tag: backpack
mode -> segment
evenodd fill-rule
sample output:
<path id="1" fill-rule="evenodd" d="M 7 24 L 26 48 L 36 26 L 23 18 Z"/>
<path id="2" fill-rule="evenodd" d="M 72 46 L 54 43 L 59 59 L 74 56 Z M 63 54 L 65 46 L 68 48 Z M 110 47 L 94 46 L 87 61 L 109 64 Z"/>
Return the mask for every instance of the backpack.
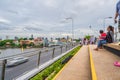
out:
<path id="1" fill-rule="evenodd" d="M 111 35 L 110 32 L 108 32 L 106 38 L 105 39 L 107 43 L 113 43 L 113 40 Z"/>

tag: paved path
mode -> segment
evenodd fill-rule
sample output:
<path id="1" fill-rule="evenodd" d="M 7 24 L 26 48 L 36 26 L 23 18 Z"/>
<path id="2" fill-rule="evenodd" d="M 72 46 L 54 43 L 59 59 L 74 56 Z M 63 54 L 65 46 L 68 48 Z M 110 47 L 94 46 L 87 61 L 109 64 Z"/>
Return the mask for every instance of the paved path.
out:
<path id="1" fill-rule="evenodd" d="M 90 63 L 89 59 L 88 46 L 83 46 L 78 52 L 67 64 L 66 66 L 65 64 L 65 66 L 58 74 L 55 78 L 54 80 L 91 80 L 90 65 L 89 61 Z"/>
<path id="2" fill-rule="evenodd" d="M 112 64 L 116 61 L 120 61 L 120 57 L 119 57 L 104 49 L 97 51 L 92 50 L 97 46 L 91 45 L 93 46 L 90 46 L 93 57 L 93 59 L 94 63 L 97 76 L 97 79 L 100 80 L 120 80 L 120 67 L 116 67 Z"/>

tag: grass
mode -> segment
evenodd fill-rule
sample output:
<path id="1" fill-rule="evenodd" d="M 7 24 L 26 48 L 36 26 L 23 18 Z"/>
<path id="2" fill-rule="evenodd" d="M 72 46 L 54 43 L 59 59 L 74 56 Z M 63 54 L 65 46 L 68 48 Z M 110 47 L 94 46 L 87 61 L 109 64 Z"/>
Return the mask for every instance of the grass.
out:
<path id="1" fill-rule="evenodd" d="M 61 58 L 51 65 L 49 66 L 45 69 L 40 72 L 30 79 L 28 80 L 45 80 L 47 77 L 47 80 L 52 80 L 58 72 L 62 69 L 65 64 L 60 63 L 65 59 L 70 56 L 73 56 L 79 51 L 80 47 L 81 46 L 78 47 L 71 51 L 67 54 Z"/>

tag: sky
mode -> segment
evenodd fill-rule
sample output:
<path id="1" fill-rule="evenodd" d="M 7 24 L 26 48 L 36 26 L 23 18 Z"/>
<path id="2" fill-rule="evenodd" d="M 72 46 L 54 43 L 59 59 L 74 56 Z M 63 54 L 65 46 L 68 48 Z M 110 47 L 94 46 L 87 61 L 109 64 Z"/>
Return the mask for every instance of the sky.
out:
<path id="1" fill-rule="evenodd" d="M 5 38 L 5 36 L 9 36 L 11 38 L 15 37 L 13 36 L 24 37 L 30 37 L 31 33 L 32 35 L 33 33 L 34 37 L 60 37 L 71 36 L 72 28 L 72 22 L 70 19 L 68 20 L 65 19 L 70 17 L 75 21 L 73 22 L 74 32 L 75 38 L 81 37 L 88 34 L 93 35 L 97 35 L 99 29 L 104 29 L 103 22 L 105 17 L 112 17 L 114 18 L 116 3 L 119 1 L 117 0 L 0 0 L 0 38 Z M 113 24 L 113 19 L 106 19 L 105 22 L 105 26 L 112 25 L 117 26 Z M 89 26 L 93 27 L 90 30 Z"/>

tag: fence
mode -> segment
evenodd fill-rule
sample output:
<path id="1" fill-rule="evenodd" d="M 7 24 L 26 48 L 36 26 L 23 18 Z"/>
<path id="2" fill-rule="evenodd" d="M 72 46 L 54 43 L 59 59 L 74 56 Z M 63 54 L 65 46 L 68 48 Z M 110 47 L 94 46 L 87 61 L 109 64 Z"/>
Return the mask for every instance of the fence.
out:
<path id="1" fill-rule="evenodd" d="M 0 60 L 0 80 L 11 80 L 19 76 L 20 75 L 24 74 L 29 71 L 35 68 L 40 66 L 46 62 L 49 62 L 47 61 L 51 60 L 65 52 L 71 49 L 77 45 L 78 45 L 78 43 L 74 43 L 74 44 L 71 43 L 66 45 L 61 46 L 46 48 L 41 49 L 43 50 L 37 49 L 39 50 L 27 52 L 16 55 L 8 56 L 10 57 L 5 57 L 1 59 Z M 15 62 L 15 61 L 12 62 L 16 65 L 10 67 L 10 65 L 8 68 L 8 62 L 13 59 L 17 57 L 27 58 L 29 60 L 21 63 L 17 63 L 19 62 L 19 60 Z"/>

